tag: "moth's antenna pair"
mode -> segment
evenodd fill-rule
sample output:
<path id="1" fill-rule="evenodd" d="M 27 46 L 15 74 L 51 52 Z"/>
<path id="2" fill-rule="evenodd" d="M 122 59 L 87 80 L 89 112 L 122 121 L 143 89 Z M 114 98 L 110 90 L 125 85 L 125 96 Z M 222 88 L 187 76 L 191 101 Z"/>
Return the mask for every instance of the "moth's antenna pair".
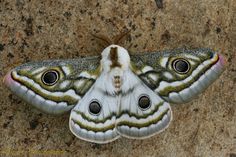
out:
<path id="1" fill-rule="evenodd" d="M 103 35 L 90 34 L 92 35 L 92 36 L 98 39 L 100 39 L 100 40 L 105 42 L 106 43 L 102 45 L 105 47 L 106 47 L 112 44 L 114 44 L 119 45 L 122 39 L 126 36 L 132 31 L 130 30 L 123 32 L 120 34 L 114 37 L 114 40 L 111 40 L 110 38 Z"/>

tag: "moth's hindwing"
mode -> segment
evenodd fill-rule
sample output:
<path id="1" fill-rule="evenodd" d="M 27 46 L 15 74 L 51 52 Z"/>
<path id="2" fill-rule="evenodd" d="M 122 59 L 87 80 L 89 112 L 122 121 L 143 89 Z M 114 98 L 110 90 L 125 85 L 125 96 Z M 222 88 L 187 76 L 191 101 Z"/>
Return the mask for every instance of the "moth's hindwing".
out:
<path id="1" fill-rule="evenodd" d="M 75 104 L 81 99 L 90 88 L 92 86 L 100 72 L 99 65 L 99 58 L 95 57 L 91 58 L 87 58 L 75 60 L 55 60 L 39 62 L 29 63 L 20 66 L 10 71 L 5 77 L 4 81 L 7 86 L 11 91 L 24 100 L 35 107 L 44 112 L 52 114 L 60 114 L 68 111 L 72 109 Z"/>
<path id="2" fill-rule="evenodd" d="M 141 55 L 137 55 L 131 56 L 133 70 L 140 78 L 144 83 L 159 95 L 166 100 L 172 103 L 182 103 L 187 102 L 202 92 L 212 83 L 218 78 L 223 71 L 225 62 L 222 56 L 208 49 L 204 49 L 188 50 L 179 49 L 177 50 L 162 52 L 155 52 Z"/>
<path id="3" fill-rule="evenodd" d="M 124 87 L 129 85 L 129 89 L 126 93 L 122 93 L 119 112 L 117 123 L 117 129 L 120 135 L 124 136 L 129 138 L 140 139 L 146 138 L 154 135 L 162 131 L 167 128 L 172 118 L 172 112 L 169 104 L 166 102 L 148 87 L 147 87 L 135 74 L 131 73 L 126 76 L 130 79 L 127 84 L 124 81 Z"/>
<path id="4" fill-rule="evenodd" d="M 71 112 L 70 119 L 69 123 L 70 129 L 75 136 L 84 140 L 92 142 L 101 143 L 105 143 L 110 142 L 120 137 L 119 136 L 116 130 L 116 123 L 119 103 L 116 95 L 112 95 L 107 93 L 103 85 L 106 83 L 106 76 L 102 74 L 96 81 L 94 85 L 91 88 Z"/>

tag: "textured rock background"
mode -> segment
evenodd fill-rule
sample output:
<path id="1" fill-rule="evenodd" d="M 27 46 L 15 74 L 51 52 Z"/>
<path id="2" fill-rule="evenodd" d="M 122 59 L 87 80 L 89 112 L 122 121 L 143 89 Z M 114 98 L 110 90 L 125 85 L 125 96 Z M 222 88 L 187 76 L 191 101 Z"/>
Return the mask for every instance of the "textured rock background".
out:
<path id="1" fill-rule="evenodd" d="M 26 153 L 30 156 L 47 155 L 67 156 L 71 155 L 86 156 L 151 156 L 162 157 L 177 156 L 181 157 L 198 156 L 209 157 L 236 156 L 236 26 L 236 0 L 163 0 L 163 6 L 160 5 L 161 0 L 158 1 L 158 8 L 154 0 L 63 0 L 54 1 L 30 0 L 0 0 L 0 80 L 2 80 L 7 71 L 18 65 L 30 61 L 61 58 L 75 58 L 79 56 L 94 55 L 99 55 L 103 48 L 91 34 L 102 34 L 111 38 L 116 35 L 126 30 L 132 30 L 128 40 L 123 42 L 122 46 L 128 49 L 132 53 L 170 49 L 184 47 L 192 48 L 201 47 L 209 47 L 224 54 L 228 62 L 227 68 L 221 77 L 198 98 L 187 104 L 172 106 L 174 118 L 169 128 L 161 134 L 145 140 L 130 140 L 122 138 L 110 144 L 98 145 L 86 142 L 75 138 L 69 130 L 68 124 L 69 114 L 59 117 L 55 117 L 41 113 L 23 102 L 8 91 L 0 81 L 0 156 L 11 155 L 22 155 Z"/>

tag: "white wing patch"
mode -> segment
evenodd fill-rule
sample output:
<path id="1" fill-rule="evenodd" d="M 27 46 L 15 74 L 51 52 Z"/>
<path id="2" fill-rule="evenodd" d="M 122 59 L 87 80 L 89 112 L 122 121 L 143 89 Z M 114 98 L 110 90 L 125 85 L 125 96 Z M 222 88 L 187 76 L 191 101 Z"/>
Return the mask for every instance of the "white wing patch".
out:
<path id="1" fill-rule="evenodd" d="M 152 70 L 154 69 L 150 66 L 146 66 L 142 69 L 142 73 L 145 73 Z"/>
<path id="2" fill-rule="evenodd" d="M 160 59 L 160 65 L 164 68 L 168 67 L 167 66 L 168 61 L 169 57 L 164 57 Z"/>
<path id="3" fill-rule="evenodd" d="M 67 87 L 67 85 L 68 87 L 71 82 L 72 81 L 70 81 L 66 80 L 60 84 L 60 89 L 63 89 Z"/>
<path id="4" fill-rule="evenodd" d="M 72 71 L 69 66 L 63 66 L 61 67 L 63 71 L 66 75 L 70 75 Z"/>
<path id="5" fill-rule="evenodd" d="M 96 79 L 97 76 L 96 75 L 92 75 L 87 72 L 88 71 L 84 71 L 80 73 L 79 76 L 80 77 L 89 78 Z"/>

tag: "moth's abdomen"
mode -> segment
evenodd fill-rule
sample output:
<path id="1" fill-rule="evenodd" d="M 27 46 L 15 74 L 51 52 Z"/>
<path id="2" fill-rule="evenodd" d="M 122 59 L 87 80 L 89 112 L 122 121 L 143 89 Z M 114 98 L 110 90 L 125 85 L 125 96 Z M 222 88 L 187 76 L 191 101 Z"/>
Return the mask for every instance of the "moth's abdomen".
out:
<path id="1" fill-rule="evenodd" d="M 121 87 L 121 77 L 119 76 L 114 76 L 113 83 L 115 88 L 117 92 L 119 92 Z"/>

